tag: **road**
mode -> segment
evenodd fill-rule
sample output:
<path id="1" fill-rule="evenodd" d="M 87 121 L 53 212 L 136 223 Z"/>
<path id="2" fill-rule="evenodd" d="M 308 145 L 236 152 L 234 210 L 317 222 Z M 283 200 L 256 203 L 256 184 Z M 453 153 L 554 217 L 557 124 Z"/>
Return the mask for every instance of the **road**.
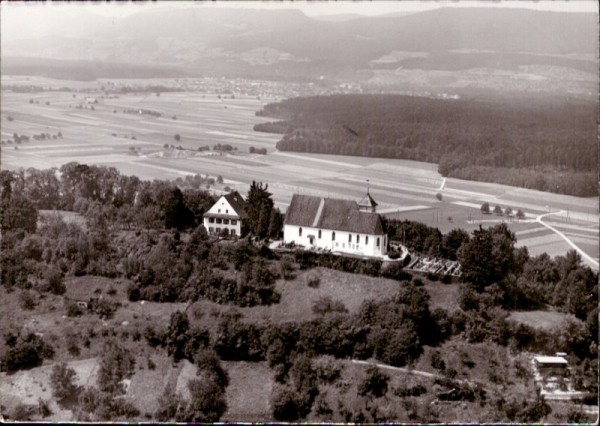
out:
<path id="1" fill-rule="evenodd" d="M 554 232 L 562 238 L 585 259 L 590 263 L 594 270 L 599 270 L 599 264 L 596 260 L 586 253 L 581 249 L 570 239 L 563 233 L 547 223 L 543 222 L 543 218 L 550 215 L 555 215 L 563 213 L 562 211 L 547 213 L 537 216 L 535 220 L 542 225 L 547 228 Z"/>

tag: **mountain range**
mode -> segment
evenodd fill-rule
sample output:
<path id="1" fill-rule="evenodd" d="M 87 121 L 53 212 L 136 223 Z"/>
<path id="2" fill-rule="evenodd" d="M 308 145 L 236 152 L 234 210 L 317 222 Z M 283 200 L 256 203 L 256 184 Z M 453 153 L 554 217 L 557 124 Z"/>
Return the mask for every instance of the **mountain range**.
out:
<path id="1" fill-rule="evenodd" d="M 515 71 L 521 66 L 544 66 L 561 67 L 595 75 L 598 68 L 598 15 L 591 13 L 562 13 L 509 8 L 442 8 L 416 13 L 365 17 L 341 14 L 327 19 L 309 17 L 297 10 L 214 9 L 204 8 L 177 9 L 166 7 L 162 9 L 144 10 L 120 19 L 101 18 L 85 24 L 87 31 L 72 20 L 61 25 L 62 31 L 49 31 L 41 37 L 15 38 L 3 31 L 2 44 L 3 72 L 11 72 L 10 66 L 25 63 L 16 58 L 27 58 L 133 64 L 137 66 L 167 66 L 187 74 L 272 78 L 284 76 L 290 78 L 367 79 L 377 70 L 419 69 L 434 70 L 460 70 L 486 68 Z"/>

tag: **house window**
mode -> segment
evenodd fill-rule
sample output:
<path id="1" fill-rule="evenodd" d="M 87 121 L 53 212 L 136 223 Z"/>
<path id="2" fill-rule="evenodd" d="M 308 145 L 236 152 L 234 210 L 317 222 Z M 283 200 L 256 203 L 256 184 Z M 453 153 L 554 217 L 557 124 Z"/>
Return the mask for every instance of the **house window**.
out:
<path id="1" fill-rule="evenodd" d="M 215 219 L 211 217 L 210 219 L 209 217 L 209 223 L 214 223 L 215 221 Z"/>
<path id="2" fill-rule="evenodd" d="M 322 233 L 322 231 L 320 230 L 318 230 L 318 238 L 321 239 Z"/>
<path id="3" fill-rule="evenodd" d="M 332 232 L 332 241 L 335 241 L 335 232 Z M 337 247 L 337 244 L 336 245 Z"/>
<path id="4" fill-rule="evenodd" d="M 348 237 L 348 241 L 350 244 L 352 240 L 352 236 L 350 233 Z"/>
<path id="5" fill-rule="evenodd" d="M 223 219 L 223 224 L 229 224 L 229 219 Z"/>
<path id="6" fill-rule="evenodd" d="M 214 227 L 209 227 L 209 232 L 210 234 L 214 233 Z"/>
<path id="7" fill-rule="evenodd" d="M 299 231 L 299 236 L 302 236 L 302 229 L 300 226 Z"/>
<path id="8" fill-rule="evenodd" d="M 357 244 L 360 243 L 360 237 L 358 234 L 356 237 L 356 242 Z"/>
<path id="9" fill-rule="evenodd" d="M 221 211 L 221 209 L 218 209 L 218 213 L 222 212 Z"/>
<path id="10" fill-rule="evenodd" d="M 226 214 L 228 214 L 228 209 L 226 209 Z"/>
<path id="11" fill-rule="evenodd" d="M 337 241 L 335 244 L 336 247 L 339 247 L 339 243 Z"/>
<path id="12" fill-rule="evenodd" d="M 232 219 L 231 221 L 231 225 L 237 225 L 237 220 Z"/>
<path id="13" fill-rule="evenodd" d="M 367 235 L 365 238 L 365 245 L 368 245 L 369 239 Z"/>
<path id="14" fill-rule="evenodd" d="M 380 247 L 380 239 L 381 238 L 377 237 L 376 242 L 376 246 L 379 247 Z"/>
<path id="15" fill-rule="evenodd" d="M 236 235 L 236 231 L 235 229 L 231 229 L 230 232 L 231 235 L 234 236 Z"/>
<path id="16" fill-rule="evenodd" d="M 217 217 L 216 222 L 217 224 L 221 224 L 222 223 L 222 219 L 218 218 Z"/>

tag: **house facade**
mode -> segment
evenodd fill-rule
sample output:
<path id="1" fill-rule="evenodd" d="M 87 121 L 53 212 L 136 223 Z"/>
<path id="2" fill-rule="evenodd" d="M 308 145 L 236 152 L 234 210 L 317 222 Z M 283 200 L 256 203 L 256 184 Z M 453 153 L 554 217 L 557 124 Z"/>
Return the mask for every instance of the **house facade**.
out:
<path id="1" fill-rule="evenodd" d="M 237 191 L 221 196 L 217 202 L 203 215 L 203 224 L 209 235 L 223 235 L 240 236 L 242 231 L 242 223 L 247 217 L 245 209 L 245 201 Z"/>
<path id="2" fill-rule="evenodd" d="M 533 360 L 535 366 L 542 377 L 560 376 L 564 376 L 566 374 L 568 367 L 568 361 L 564 357 L 560 356 L 537 356 L 533 358 Z"/>
<path id="3" fill-rule="evenodd" d="M 350 201 L 295 194 L 287 211 L 284 226 L 284 243 L 288 244 L 292 243 L 311 249 L 320 249 L 328 251 L 361 256 L 382 257 L 387 253 L 387 236 L 383 228 L 381 217 L 372 211 L 363 211 L 356 202 Z"/>

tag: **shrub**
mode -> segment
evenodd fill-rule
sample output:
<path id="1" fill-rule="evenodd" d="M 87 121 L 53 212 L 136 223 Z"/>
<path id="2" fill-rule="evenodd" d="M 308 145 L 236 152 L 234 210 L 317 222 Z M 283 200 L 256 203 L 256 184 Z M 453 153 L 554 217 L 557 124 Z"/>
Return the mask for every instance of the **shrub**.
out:
<path id="1" fill-rule="evenodd" d="M 198 375 L 201 372 L 205 374 L 209 374 L 218 385 L 224 390 L 229 385 L 229 378 L 228 374 L 221 365 L 219 357 L 214 350 L 209 349 L 205 349 L 198 352 L 195 357 L 196 364 L 199 370 Z"/>
<path id="2" fill-rule="evenodd" d="M 315 288 L 319 287 L 320 283 L 320 278 L 318 274 L 314 273 L 310 273 L 305 276 L 305 281 L 307 286 L 311 288 Z"/>
<path id="3" fill-rule="evenodd" d="M 2 371 L 13 372 L 18 370 L 36 367 L 42 364 L 43 360 L 54 356 L 54 348 L 32 332 L 24 336 L 21 336 L 11 341 L 12 345 L 4 351 L 0 360 L 0 364 Z"/>
<path id="4" fill-rule="evenodd" d="M 190 392 L 190 400 L 185 410 L 177 420 L 187 422 L 199 422 L 206 423 L 219 421 L 221 417 L 227 409 L 227 405 L 223 389 L 211 379 L 206 380 L 192 379 L 188 382 L 188 388 Z"/>
<path id="5" fill-rule="evenodd" d="M 81 316 L 82 314 L 82 312 L 80 308 L 77 304 L 74 303 L 70 303 L 67 308 L 67 316 L 70 317 L 74 317 Z"/>
<path id="6" fill-rule="evenodd" d="M 76 385 L 76 379 L 77 375 L 75 371 L 64 363 L 61 363 L 54 366 L 50 378 L 50 384 L 52 388 L 54 397 L 58 400 L 64 401 L 65 400 L 71 399 L 77 396 L 80 387 Z"/>
<path id="7" fill-rule="evenodd" d="M 422 385 L 418 384 L 416 385 L 408 388 L 404 387 L 399 387 L 394 390 L 394 394 L 399 397 L 403 397 L 401 398 L 412 396 L 417 397 L 427 392 L 427 389 Z"/>
<path id="8" fill-rule="evenodd" d="M 382 270 L 381 274 L 383 277 L 393 279 L 399 281 L 411 280 L 412 276 L 411 274 L 403 270 L 403 266 L 401 262 L 394 262 L 389 264 L 386 268 Z"/>
<path id="9" fill-rule="evenodd" d="M 335 361 L 327 357 L 325 360 L 317 366 L 316 371 L 318 377 L 322 382 L 331 384 L 336 382 L 340 378 L 341 372 L 341 367 L 335 363 Z"/>
<path id="10" fill-rule="evenodd" d="M 32 310 L 35 308 L 36 302 L 35 304 L 35 299 L 32 293 L 28 290 L 23 290 L 19 295 L 19 300 L 21 308 L 25 310 Z"/>
<path id="11" fill-rule="evenodd" d="M 150 356 L 148 356 L 147 361 L 147 368 L 150 370 L 155 370 L 156 366 L 156 365 L 153 360 L 152 360 Z"/>
<path id="12" fill-rule="evenodd" d="M 162 394 L 157 401 L 157 408 L 154 414 L 155 418 L 160 422 L 164 422 L 171 421 L 178 417 L 178 413 L 181 413 L 185 406 L 185 402 L 179 393 L 176 392 L 172 385 L 166 385 Z"/>
<path id="13" fill-rule="evenodd" d="M 431 366 L 436 369 L 442 371 L 446 370 L 446 366 L 444 361 L 441 357 L 440 352 L 436 350 L 431 353 Z"/>
<path id="14" fill-rule="evenodd" d="M 375 397 L 380 397 L 386 394 L 388 389 L 389 376 L 387 374 L 383 373 L 375 366 L 371 366 L 367 369 L 365 378 L 358 384 L 358 394 L 362 396 L 371 395 Z"/>
<path id="15" fill-rule="evenodd" d="M 140 300 L 140 296 L 141 296 L 139 288 L 134 284 L 133 283 L 128 286 L 127 290 L 127 294 L 128 300 L 132 302 L 136 302 Z"/>
<path id="16" fill-rule="evenodd" d="M 285 259 L 284 259 L 280 262 L 281 274 L 281 275 L 284 280 L 289 280 L 294 278 L 294 269 L 292 263 Z"/>
<path id="17" fill-rule="evenodd" d="M 38 398 L 38 414 L 43 418 L 47 417 L 53 414 L 53 413 L 50 408 L 50 402 L 41 398 Z"/>
<path id="18" fill-rule="evenodd" d="M 129 350 L 112 341 L 108 341 L 104 346 L 99 368 L 97 381 L 100 391 L 114 395 L 123 393 L 124 389 L 121 382 L 133 374 L 135 365 L 135 359 Z"/>
<path id="19" fill-rule="evenodd" d="M 48 288 L 50 292 L 57 295 L 63 295 L 66 291 L 66 287 L 63 281 L 63 274 L 58 269 L 52 268 L 46 272 L 46 279 Z"/>
<path id="20" fill-rule="evenodd" d="M 347 313 L 348 311 L 342 302 L 338 301 L 333 301 L 329 296 L 325 296 L 318 299 L 313 305 L 312 310 L 314 314 L 319 315 L 323 315 L 334 312 Z"/>
<path id="21" fill-rule="evenodd" d="M 401 253 L 395 250 L 390 250 L 387 254 L 390 259 L 394 260 L 399 258 Z"/>
<path id="22" fill-rule="evenodd" d="M 18 403 L 13 409 L 11 413 L 10 419 L 14 421 L 21 421 L 19 422 L 27 421 L 31 421 L 33 416 L 34 416 L 36 411 L 36 407 L 32 405 L 28 404 Z"/>
<path id="23" fill-rule="evenodd" d="M 276 421 L 294 421 L 299 418 L 298 395 L 292 388 L 287 386 L 285 387 L 276 387 L 273 392 L 272 396 L 271 405 L 273 409 L 273 415 Z"/>
<path id="24" fill-rule="evenodd" d="M 431 281 L 435 282 L 439 280 L 439 276 L 437 274 L 430 272 L 427 273 L 427 278 Z"/>
<path id="25" fill-rule="evenodd" d="M 443 275 L 441 281 L 444 284 L 451 284 L 452 282 L 452 276 L 450 275 Z"/>

